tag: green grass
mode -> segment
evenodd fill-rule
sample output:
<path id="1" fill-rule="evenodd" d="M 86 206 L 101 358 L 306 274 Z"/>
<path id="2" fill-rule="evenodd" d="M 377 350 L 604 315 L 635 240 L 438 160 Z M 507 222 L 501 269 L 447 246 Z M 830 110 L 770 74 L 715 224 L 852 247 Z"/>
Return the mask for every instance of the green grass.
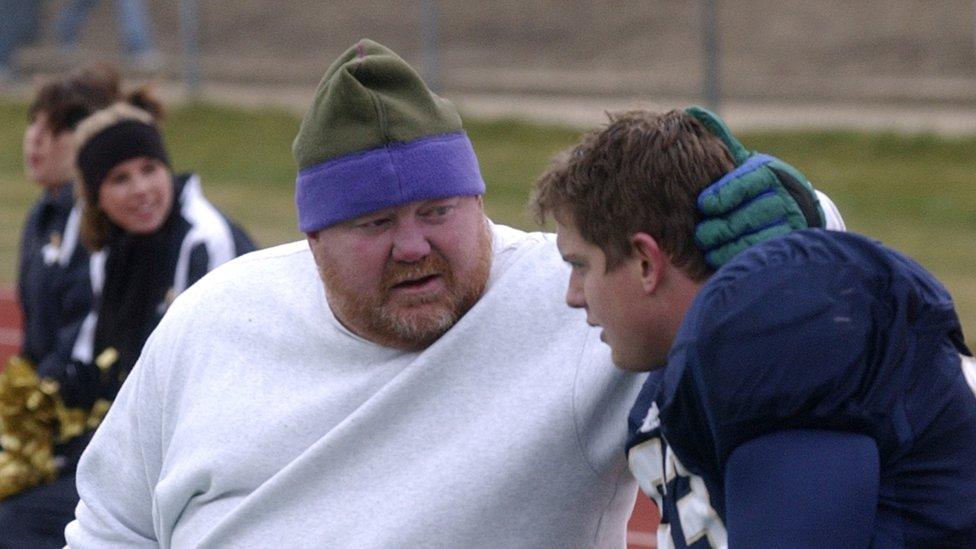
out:
<path id="1" fill-rule="evenodd" d="M 913 136 L 843 132 L 777 132 L 740 135 L 746 146 L 788 159 L 837 202 L 851 230 L 867 234 L 913 257 L 938 275 L 955 297 L 970 342 L 976 337 L 976 210 L 976 137 L 947 139 L 929 135 Z M 206 193 L 220 208 L 246 226 L 262 247 L 298 239 L 292 195 L 295 169 L 289 150 L 300 120 L 290 112 L 268 109 L 248 110 L 197 104 L 173 109 L 164 127 L 176 171 L 192 169 L 202 175 Z M 487 206 L 493 220 L 519 227 L 534 228 L 524 206 L 532 180 L 544 169 L 555 152 L 575 142 L 580 131 L 509 120 L 487 122 L 469 119 L 465 120 L 488 185 Z M 25 213 L 39 192 L 23 178 L 21 150 L 25 105 L 0 101 L 0 283 L 8 284 L 14 281 L 17 240 Z"/>

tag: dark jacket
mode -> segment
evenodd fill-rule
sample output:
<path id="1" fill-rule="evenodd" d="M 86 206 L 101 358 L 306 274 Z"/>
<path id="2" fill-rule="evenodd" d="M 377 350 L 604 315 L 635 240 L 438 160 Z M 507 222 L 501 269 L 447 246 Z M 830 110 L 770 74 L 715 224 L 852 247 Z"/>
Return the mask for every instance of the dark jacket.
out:
<path id="1" fill-rule="evenodd" d="M 31 210 L 26 220 L 21 238 L 18 275 L 18 296 L 24 317 L 24 336 L 21 354 L 27 359 L 42 368 L 52 364 L 62 364 L 68 360 L 81 323 L 91 306 L 92 299 L 88 267 L 88 254 L 78 241 L 79 211 L 73 208 L 72 186 L 69 182 L 53 192 L 45 192 Z"/>
<path id="2" fill-rule="evenodd" d="M 51 374 L 60 382 L 62 395 L 67 406 L 89 408 L 98 399 L 113 400 L 121 384 L 136 361 L 143 345 L 175 297 L 208 272 L 227 260 L 255 249 L 254 244 L 244 231 L 218 211 L 202 194 L 198 176 L 186 174 L 175 177 L 174 206 L 161 228 L 151 235 L 135 235 L 113 228 L 105 247 L 91 256 L 90 267 L 94 304 L 80 331 L 72 353 L 75 368 L 62 372 L 39 372 L 43 375 Z"/>
<path id="3" fill-rule="evenodd" d="M 769 435 L 800 431 L 846 433 L 868 438 L 876 449 L 880 474 L 877 494 L 859 494 L 876 504 L 870 535 L 873 547 L 976 547 L 976 395 L 967 378 L 970 356 L 950 295 L 934 277 L 909 258 L 857 234 L 804 229 L 752 247 L 726 264 L 704 285 L 685 316 L 663 371 L 651 374 L 631 415 L 630 463 L 643 448 L 652 448 L 655 426 L 675 461 L 675 473 L 661 489 L 665 519 L 673 533 L 727 516 L 727 496 L 740 479 L 727 473 L 733 451 Z M 757 490 L 771 495 L 788 493 L 793 487 L 780 487 L 786 479 L 770 476 Z M 810 490 L 790 495 L 807 500 L 813 506 L 828 499 Z M 696 518 L 687 509 L 715 509 Z M 871 467 L 851 460 L 848 468 Z M 634 471 L 664 471 L 652 465 Z M 827 482 L 820 484 L 826 493 L 836 488 Z"/>
<path id="4" fill-rule="evenodd" d="M 67 407 L 89 409 L 99 400 L 111 402 L 137 359 L 143 345 L 176 295 L 223 262 L 255 249 L 253 242 L 242 229 L 230 221 L 203 197 L 198 177 L 188 174 L 175 177 L 174 202 L 172 212 L 158 231 L 150 235 L 132 235 L 115 228 L 103 249 L 91 255 L 89 268 L 94 298 L 93 305 L 83 322 L 73 347 L 70 360 L 38 370 L 39 376 L 56 380 L 60 388 L 60 395 Z M 65 460 L 63 471 L 73 470 L 89 438 L 90 432 L 55 449 Z"/>

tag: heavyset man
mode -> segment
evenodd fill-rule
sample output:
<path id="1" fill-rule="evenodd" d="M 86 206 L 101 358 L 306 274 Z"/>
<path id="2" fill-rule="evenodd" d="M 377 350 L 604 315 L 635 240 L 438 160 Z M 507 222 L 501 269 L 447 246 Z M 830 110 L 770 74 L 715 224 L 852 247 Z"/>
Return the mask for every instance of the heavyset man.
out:
<path id="1" fill-rule="evenodd" d="M 483 210 L 483 184 L 472 149 L 453 105 L 431 93 L 402 59 L 380 45 L 363 40 L 337 60 L 323 78 L 293 146 L 300 167 L 296 197 L 304 241 L 251 254 L 199 281 L 175 302 L 151 338 L 83 458 L 78 483 L 82 501 L 66 536 L 71 547 L 128 547 L 152 543 L 176 547 L 409 547 L 622 546 L 636 488 L 623 460 L 627 409 L 640 387 L 637 378 L 608 369 L 608 354 L 579 313 L 561 306 L 562 266 L 550 236 L 524 233 L 488 222 Z"/>
<path id="2" fill-rule="evenodd" d="M 564 270 L 551 235 L 521 232 L 491 223 L 483 214 L 483 184 L 473 151 L 452 105 L 431 93 L 402 59 L 378 44 L 362 40 L 327 70 L 293 146 L 300 170 L 296 192 L 300 226 L 308 240 L 251 254 L 208 275 L 176 300 L 150 340 L 81 461 L 78 485 L 82 501 L 66 535 L 71 546 L 126 547 L 156 543 L 176 547 L 554 547 L 622 547 L 636 488 L 625 462 L 626 414 L 642 378 L 611 369 L 608 351 L 580 313 L 561 306 Z"/>
<path id="3" fill-rule="evenodd" d="M 694 242 L 696 201 L 717 192 L 748 162 L 740 145 L 706 113 L 695 109 L 658 114 L 640 111 L 612 116 L 609 126 L 595 130 L 538 181 L 533 202 L 538 215 L 556 217 L 558 248 L 571 269 L 565 301 L 573 308 L 586 310 L 588 323 L 599 327 L 620 369 L 651 372 L 630 416 L 629 463 L 644 492 L 655 499 L 663 513 L 659 547 L 976 547 L 976 372 L 949 295 L 932 276 L 910 259 L 856 234 L 815 229 L 797 231 L 744 250 L 715 272 Z"/>

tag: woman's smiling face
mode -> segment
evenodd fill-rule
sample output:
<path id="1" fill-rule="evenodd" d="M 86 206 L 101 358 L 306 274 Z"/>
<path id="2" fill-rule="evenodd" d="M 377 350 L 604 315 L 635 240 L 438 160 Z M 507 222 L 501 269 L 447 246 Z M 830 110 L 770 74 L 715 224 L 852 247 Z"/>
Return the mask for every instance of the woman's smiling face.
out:
<path id="1" fill-rule="evenodd" d="M 146 157 L 138 157 L 121 162 L 110 170 L 99 187 L 98 205 L 110 220 L 127 232 L 135 234 L 149 234 L 158 230 L 163 224 L 173 206 L 174 187 L 170 170 L 164 163 L 154 158 Z"/>

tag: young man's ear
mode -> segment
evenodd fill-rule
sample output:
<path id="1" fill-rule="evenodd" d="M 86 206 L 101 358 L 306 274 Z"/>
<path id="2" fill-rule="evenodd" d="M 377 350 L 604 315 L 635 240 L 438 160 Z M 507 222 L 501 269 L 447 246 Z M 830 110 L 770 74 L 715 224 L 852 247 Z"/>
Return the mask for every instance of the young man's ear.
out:
<path id="1" fill-rule="evenodd" d="M 638 262 L 640 269 L 640 279 L 644 291 L 650 294 L 657 290 L 663 278 L 668 258 L 655 239 L 647 233 L 636 233 L 631 238 L 631 244 L 633 248 L 634 257 Z"/>

